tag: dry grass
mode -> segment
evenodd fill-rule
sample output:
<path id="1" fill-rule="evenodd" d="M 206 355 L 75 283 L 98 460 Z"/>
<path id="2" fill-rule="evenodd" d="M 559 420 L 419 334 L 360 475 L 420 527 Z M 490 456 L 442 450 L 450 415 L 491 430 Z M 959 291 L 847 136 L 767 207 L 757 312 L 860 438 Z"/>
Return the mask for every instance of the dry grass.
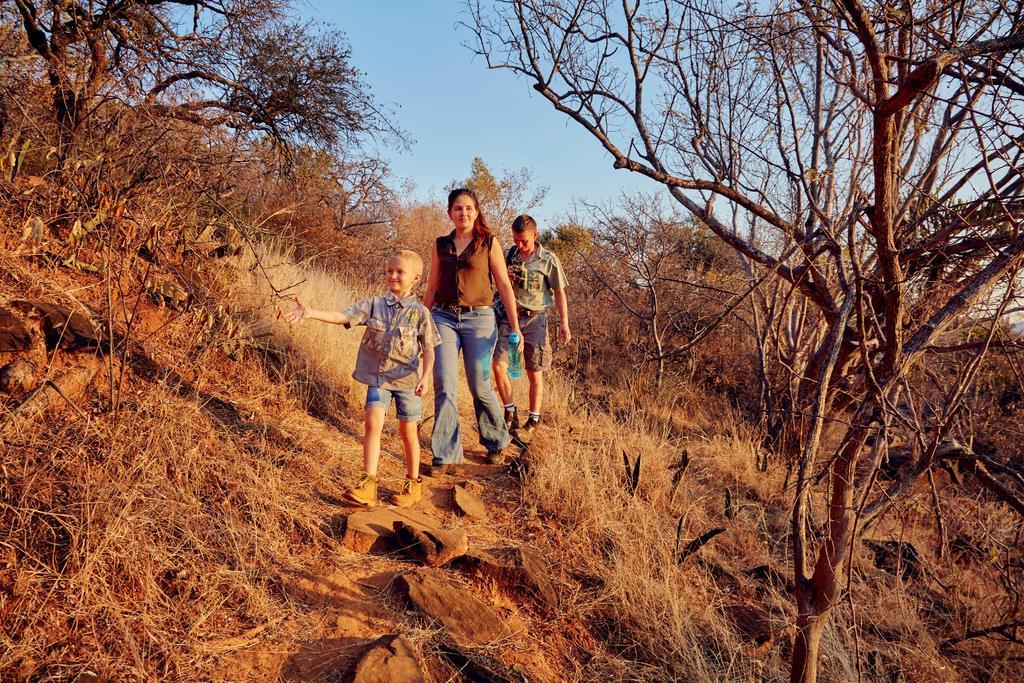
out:
<path id="1" fill-rule="evenodd" d="M 5 544 L 23 560 L 4 630 L 11 646 L 0 659 L 0 670 L 38 677 L 59 674 L 54 664 L 71 671 L 91 669 L 120 680 L 140 678 L 183 679 L 205 668 L 207 645 L 278 618 L 288 603 L 274 598 L 273 582 L 280 569 L 279 558 L 305 556 L 312 539 L 324 534 L 299 473 L 270 458 L 254 458 L 247 452 L 261 447 L 259 435 L 241 433 L 205 414 L 193 399 L 171 397 L 163 386 L 140 388 L 115 423 L 52 425 L 36 438 L 16 444 L 9 458 L 33 467 L 5 479 Z M 61 444 L 54 451 L 44 444 Z"/>
<path id="2" fill-rule="evenodd" d="M 299 297 L 306 305 L 323 310 L 339 311 L 380 291 L 380 283 L 347 283 L 334 273 L 312 264 L 296 263 L 290 250 L 275 244 L 257 245 L 255 253 L 247 250 L 239 259 L 229 283 L 229 298 L 250 304 L 243 309 L 254 328 L 271 333 L 272 346 L 287 356 L 294 367 L 302 366 L 312 378 L 351 398 L 349 406 L 354 409 L 362 409 L 362 386 L 351 377 L 361 337 L 361 328 L 346 329 L 316 321 L 307 321 L 291 327 L 278 315 L 292 309 L 294 297 Z"/>
<path id="3" fill-rule="evenodd" d="M 632 680 L 665 680 L 665 675 L 690 681 L 762 680 L 766 663 L 749 655 L 720 611 L 728 600 L 692 557 L 682 563 L 675 560 L 678 523 L 682 517 L 681 545 L 716 526 L 738 526 L 724 521 L 722 471 L 742 472 L 745 480 L 753 468 L 742 465 L 743 451 L 731 436 L 726 439 L 670 435 L 695 426 L 703 416 L 696 411 L 677 406 L 671 422 L 661 422 L 638 408 L 617 420 L 606 414 L 577 412 L 570 418 L 562 406 L 553 406 L 559 415 L 560 431 L 541 441 L 543 457 L 536 462 L 526 496 L 536 504 L 539 515 L 556 520 L 558 543 L 570 571 L 584 576 L 596 589 L 581 595 L 579 608 L 605 637 L 611 654 L 642 665 L 630 667 Z M 750 557 L 746 532 L 734 528 L 719 537 L 702 554 L 712 559 L 742 553 Z M 634 496 L 625 484 L 624 450 L 633 462 L 638 454 L 642 457 L 640 483 Z M 690 453 L 690 465 L 672 496 L 672 476 L 683 449 Z M 769 489 L 769 481 L 755 481 L 761 489 Z M 780 612 L 785 602 L 773 601 Z M 782 669 L 778 660 L 770 668 Z"/>
<path id="4" fill-rule="evenodd" d="M 358 469 L 359 442 L 340 441 L 302 409 L 302 383 L 276 381 L 264 363 L 227 361 L 215 334 L 212 338 L 192 316 L 168 316 L 160 334 L 146 341 L 145 351 L 160 370 L 151 375 L 130 367 L 119 412 L 111 412 L 103 379 L 83 399 L 88 423 L 69 412 L 5 443 L 0 486 L 0 593 L 1 601 L 0 670 L 4 679 L 64 680 L 91 670 L 113 680 L 205 680 L 217 657 L 238 646 L 236 640 L 248 633 L 274 633 L 276 624 L 301 617 L 294 599 L 283 586 L 288 575 L 313 569 L 333 549 L 330 522 L 337 509 L 329 500 Z M 345 387 L 358 335 L 354 332 L 318 340 L 299 335 L 290 341 L 323 381 Z M 329 306 L 345 296 L 334 280 L 322 290 L 338 299 L 316 303 Z M 310 272 L 305 287 L 315 288 L 323 273 Z M 235 271 L 235 283 L 243 282 L 247 264 Z M 276 316 L 266 307 L 267 322 Z"/>
<path id="5" fill-rule="evenodd" d="M 790 493 L 783 490 L 784 471 L 777 467 L 761 473 L 757 466 L 757 445 L 753 433 L 726 407 L 682 389 L 656 402 L 621 393 L 605 402 L 606 412 L 586 409 L 585 392 L 578 386 L 556 388 L 551 394 L 574 397 L 582 405 L 554 404 L 558 430 L 541 438 L 538 457 L 524 496 L 554 531 L 546 544 L 566 569 L 590 587 L 579 593 L 572 609 L 602 637 L 624 680 L 750 681 L 786 680 L 793 613 L 792 600 L 785 588 L 752 579 L 748 570 L 767 564 L 789 578 L 788 535 Z M 939 652 L 937 635 L 959 620 L 952 614 L 939 614 L 961 599 L 980 605 L 993 588 L 991 581 L 979 581 L 955 597 L 943 592 L 943 582 L 957 583 L 949 568 L 925 555 L 923 564 L 932 579 L 908 582 L 876 569 L 864 553 L 857 553 L 851 600 L 836 609 L 822 643 L 823 680 L 873 680 L 900 675 L 916 681 L 949 681 L 957 667 Z M 776 638 L 769 648 L 758 648 L 727 615 L 736 604 L 754 607 L 770 622 Z M 680 545 L 718 526 L 727 530 L 683 562 L 676 561 L 676 528 L 681 528 Z M 930 520 L 924 515 L 912 520 L 902 517 L 898 532 L 926 551 Z M 636 495 L 630 495 L 622 453 L 643 457 L 640 483 Z M 690 464 L 673 495 L 673 474 L 683 451 L 688 452 Z M 896 528 L 887 528 L 879 538 L 900 538 Z M 725 489 L 731 494 L 731 517 L 725 510 Z"/>
<path id="6" fill-rule="evenodd" d="M 257 259 L 244 256 L 218 275 L 218 287 L 251 338 L 237 362 L 225 358 L 222 342 L 191 316 L 168 317 L 144 349 L 165 372 L 147 373 L 132 365 L 120 411 L 110 411 L 108 388 L 101 380 L 82 405 L 88 421 L 67 413 L 5 443 L 0 468 L 0 666 L 3 680 L 70 680 L 90 670 L 112 680 L 323 679 L 357 644 L 326 637 L 296 653 L 296 644 L 345 617 L 352 628 L 410 630 L 426 650 L 437 634 L 410 621 L 384 583 L 367 598 L 354 583 L 394 569 L 385 559 L 338 554 L 336 492 L 360 470 L 361 386 L 350 379 L 360 332 L 314 323 L 291 329 L 276 317 L 287 304 L 275 296 L 269 283 L 320 308 L 339 309 L 375 290 L 342 283 L 328 272 L 296 264 L 280 249 L 266 248 Z M 788 496 L 780 468 L 758 471 L 756 436 L 728 405 L 681 386 L 656 397 L 627 390 L 599 393 L 552 376 L 544 408 L 551 425 L 538 433 L 527 484 L 487 535 L 516 543 L 530 537 L 560 568 L 567 595 L 563 608 L 520 645 L 561 659 L 562 680 L 784 681 L 792 619 L 791 599 L 784 587 L 756 580 L 747 571 L 765 565 L 788 575 Z M 994 579 L 983 560 L 965 566 L 924 558 L 929 578 L 910 582 L 883 572 L 858 552 L 850 602 L 836 609 L 822 645 L 823 680 L 877 680 L 899 674 L 916 681 L 1009 677 L 1013 662 L 993 662 L 991 649 L 980 643 L 953 661 L 939 653 L 939 638 L 992 623 L 999 607 L 986 603 Z M 1001 506 L 965 499 L 947 509 L 949 531 L 1001 552 L 1013 543 L 1013 523 Z M 886 516 L 872 534 L 912 540 L 925 552 L 931 537 L 927 497 L 920 494 Z M 739 607 L 757 610 L 775 631 L 771 644 L 758 648 L 731 617 Z M 225 657 L 266 640 L 277 668 L 242 668 Z M 677 548 L 717 526 L 727 530 L 681 563 Z M 627 487 L 622 454 L 643 459 L 636 494 Z M 28 295 L 72 290 L 73 284 L 37 279 Z M 674 491 L 671 479 L 685 450 L 690 463 Z M 322 603 L 324 586 L 336 583 L 337 601 Z M 399 451 L 384 466 L 400 472 Z M 0 304 L 15 296 L 9 282 Z M 515 387 L 524 405 L 526 381 Z M 319 420 L 306 410 L 321 405 Z"/>

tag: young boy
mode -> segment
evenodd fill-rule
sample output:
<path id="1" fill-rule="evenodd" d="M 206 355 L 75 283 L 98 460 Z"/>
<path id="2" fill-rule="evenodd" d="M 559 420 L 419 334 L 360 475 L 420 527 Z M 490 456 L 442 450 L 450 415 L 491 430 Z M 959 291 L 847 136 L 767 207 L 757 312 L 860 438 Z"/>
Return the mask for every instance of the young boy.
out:
<path id="1" fill-rule="evenodd" d="M 498 299 L 495 304 L 499 318 L 499 335 L 493 356 L 492 367 L 498 392 L 504 404 L 506 425 L 509 431 L 530 434 L 541 421 L 541 408 L 543 396 L 543 372 L 551 367 L 552 353 L 548 338 L 546 310 L 554 303 L 560 319 L 559 337 L 563 344 L 571 340 L 566 294 L 567 280 L 557 255 L 543 248 L 538 241 L 537 223 L 529 215 L 520 215 L 514 221 L 512 227 L 514 245 L 506 253 L 506 263 L 516 296 L 517 310 L 524 341 L 524 365 L 529 381 L 529 416 L 520 429 L 510 380 L 507 374 L 509 324 Z"/>
<path id="2" fill-rule="evenodd" d="M 364 473 L 358 484 L 346 492 L 346 498 L 360 505 L 373 506 L 378 503 L 377 476 L 383 422 L 392 398 L 395 402 L 407 468 L 407 478 L 402 492 L 392 497 L 391 502 L 398 507 L 408 507 L 421 499 L 421 481 L 419 477 L 420 448 L 416 427 L 422 415 L 422 395 L 431 376 L 435 355 L 434 347 L 440 343 L 440 337 L 429 312 L 411 292 L 422 276 L 423 262 L 419 255 L 409 250 L 399 250 L 386 261 L 387 294 L 356 303 L 343 312 L 314 310 L 295 299 L 296 307 L 285 316 L 290 324 L 310 319 L 336 324 L 366 326 L 352 378 L 367 385 L 364 430 Z M 419 361 L 421 352 L 423 357 L 422 370 Z"/>

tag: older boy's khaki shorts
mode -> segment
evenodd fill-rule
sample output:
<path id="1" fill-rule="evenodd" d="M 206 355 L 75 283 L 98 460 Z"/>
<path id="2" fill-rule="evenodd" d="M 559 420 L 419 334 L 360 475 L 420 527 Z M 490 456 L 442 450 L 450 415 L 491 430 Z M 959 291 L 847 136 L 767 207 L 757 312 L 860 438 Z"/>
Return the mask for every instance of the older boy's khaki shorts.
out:
<path id="1" fill-rule="evenodd" d="M 524 366 L 526 370 L 533 372 L 550 370 L 553 356 L 548 336 L 546 311 L 541 310 L 531 315 L 520 314 L 519 321 L 524 339 Z M 493 357 L 495 361 L 507 363 L 508 359 L 509 336 L 511 329 L 508 319 L 503 315 L 500 320 L 498 328 L 498 337 Z"/>

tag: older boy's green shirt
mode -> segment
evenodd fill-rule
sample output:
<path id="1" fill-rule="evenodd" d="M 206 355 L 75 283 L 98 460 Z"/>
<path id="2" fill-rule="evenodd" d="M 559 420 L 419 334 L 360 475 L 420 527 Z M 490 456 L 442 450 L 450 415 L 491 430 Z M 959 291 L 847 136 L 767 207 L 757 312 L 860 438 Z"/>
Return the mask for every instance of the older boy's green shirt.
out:
<path id="1" fill-rule="evenodd" d="M 517 303 L 520 308 L 533 311 L 543 310 L 553 305 L 553 292 L 564 288 L 569 284 L 557 255 L 537 243 L 529 259 L 524 262 L 518 250 L 514 247 L 509 251 L 508 264 L 510 278 L 515 290 Z"/>
<path id="2" fill-rule="evenodd" d="M 434 347 L 441 343 L 439 334 L 428 310 L 412 295 L 399 299 L 389 292 L 383 296 L 377 296 L 354 304 L 344 311 L 352 325 L 365 325 L 367 329 L 364 333 L 357 356 L 353 378 L 363 384 L 390 390 L 406 390 L 414 388 L 418 379 L 419 359 L 421 348 Z"/>

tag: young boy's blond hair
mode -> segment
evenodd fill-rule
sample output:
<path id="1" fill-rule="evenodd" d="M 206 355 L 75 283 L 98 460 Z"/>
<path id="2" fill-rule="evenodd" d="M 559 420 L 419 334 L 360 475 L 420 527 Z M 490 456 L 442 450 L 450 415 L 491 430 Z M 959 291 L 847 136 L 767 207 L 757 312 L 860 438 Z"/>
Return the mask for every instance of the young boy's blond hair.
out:
<path id="1" fill-rule="evenodd" d="M 415 251 L 408 249 L 397 249 L 388 257 L 387 262 L 399 260 L 405 261 L 414 267 L 415 274 L 422 275 L 424 265 L 422 257 Z"/>

